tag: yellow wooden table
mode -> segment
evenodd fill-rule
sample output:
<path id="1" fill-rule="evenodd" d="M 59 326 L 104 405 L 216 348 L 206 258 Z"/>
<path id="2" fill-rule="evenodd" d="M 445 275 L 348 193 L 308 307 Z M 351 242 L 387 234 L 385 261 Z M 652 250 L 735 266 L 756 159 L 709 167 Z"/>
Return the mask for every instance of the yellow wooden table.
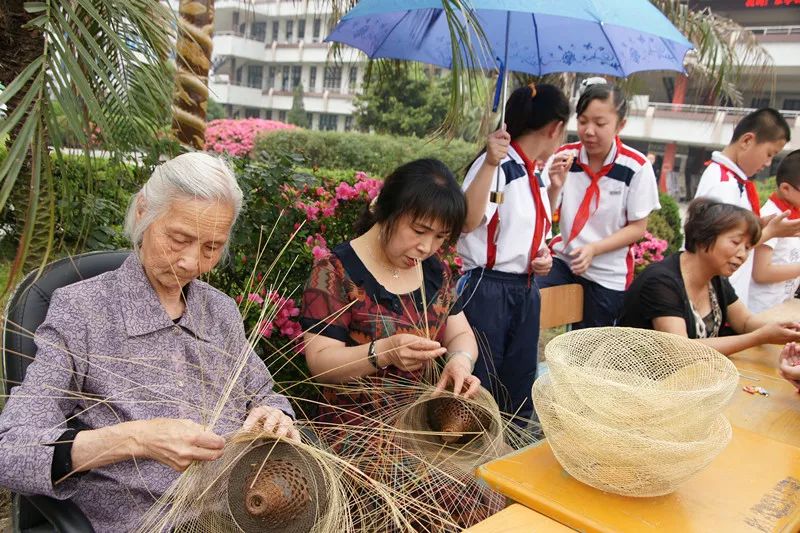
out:
<path id="1" fill-rule="evenodd" d="M 753 376 L 752 384 L 757 384 L 757 378 L 761 375 L 773 377 L 780 377 L 778 369 L 780 353 L 783 347 L 776 345 L 762 345 L 745 350 L 734 354 L 730 356 L 731 361 L 733 362 L 743 377 Z"/>
<path id="2" fill-rule="evenodd" d="M 800 299 L 794 298 L 777 306 L 757 314 L 758 317 L 770 321 L 800 321 Z"/>
<path id="3" fill-rule="evenodd" d="M 742 377 L 730 403 L 725 410 L 725 414 L 733 426 L 748 430 L 778 441 L 795 446 L 800 447 L 800 396 L 795 387 L 781 377 L 756 374 L 748 374 L 750 378 Z M 769 396 L 753 395 L 746 393 L 741 389 L 747 385 L 761 386 L 769 392 Z"/>
<path id="4" fill-rule="evenodd" d="M 573 533 L 575 531 L 533 510 L 518 504 L 513 504 L 470 528 L 466 529 L 463 533 Z"/>
<path id="5" fill-rule="evenodd" d="M 477 474 L 503 494 L 567 526 L 585 532 L 645 532 L 649 531 L 682 532 L 771 532 L 796 533 L 800 528 L 800 449 L 735 427 L 731 443 L 709 467 L 692 478 L 671 495 L 652 498 L 634 498 L 615 495 L 595 489 L 576 480 L 566 473 L 555 458 L 546 440 L 481 466 Z"/>

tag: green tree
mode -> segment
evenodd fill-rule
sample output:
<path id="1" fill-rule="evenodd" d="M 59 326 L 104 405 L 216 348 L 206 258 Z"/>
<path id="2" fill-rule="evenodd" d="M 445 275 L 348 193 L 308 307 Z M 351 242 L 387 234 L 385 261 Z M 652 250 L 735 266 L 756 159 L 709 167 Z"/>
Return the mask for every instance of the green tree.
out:
<path id="1" fill-rule="evenodd" d="M 293 99 L 292 106 L 287 116 L 287 122 L 302 128 L 308 128 L 309 126 L 308 116 L 304 108 L 303 97 L 303 88 L 302 84 L 298 84 L 293 91 Z"/>
<path id="2" fill-rule="evenodd" d="M 123 160 L 133 151 L 149 153 L 159 134 L 168 127 L 173 71 L 167 60 L 174 36 L 169 29 L 175 27 L 175 18 L 168 6 L 149 0 L 104 0 L 38 1 L 8 0 L 0 5 L 0 82 L 7 87 L 0 95 L 0 106 L 7 104 L 9 113 L 0 123 L 0 138 L 10 138 L 7 155 L 0 165 L 0 210 L 13 209 L 22 228 L 7 286 L 12 286 L 21 271 L 32 266 L 46 264 L 53 242 L 56 206 L 54 167 L 60 165 L 66 131 L 73 133 L 82 146 L 87 161 L 94 157 L 89 147 L 94 137 L 100 135 L 104 149 L 110 152 L 113 160 Z M 59 104 L 64 119 L 57 121 L 55 101 Z M 86 181 L 88 187 L 93 187 L 93 176 L 87 170 Z M 56 152 L 51 163 L 50 146 Z"/>
<path id="3" fill-rule="evenodd" d="M 213 99 L 209 97 L 207 104 L 207 108 L 206 117 L 207 121 L 209 121 L 226 118 L 226 113 L 223 105 Z"/>
<path id="4" fill-rule="evenodd" d="M 409 135 L 423 137 L 439 128 L 443 122 L 448 110 L 448 93 L 449 79 L 435 78 L 424 73 L 401 69 L 398 76 L 390 79 L 384 78 L 377 79 L 368 84 L 364 93 L 356 96 L 354 103 L 356 109 L 355 116 L 359 128 L 363 130 L 372 130 L 382 134 Z"/>

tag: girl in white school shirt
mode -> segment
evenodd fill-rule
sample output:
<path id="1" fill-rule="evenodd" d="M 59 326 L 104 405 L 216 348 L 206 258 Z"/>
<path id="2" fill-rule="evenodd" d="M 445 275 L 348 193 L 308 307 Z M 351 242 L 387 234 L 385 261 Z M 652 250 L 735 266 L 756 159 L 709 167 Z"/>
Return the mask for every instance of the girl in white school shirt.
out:
<path id="1" fill-rule="evenodd" d="M 545 161 L 560 143 L 570 113 L 568 100 L 558 88 L 545 84 L 520 88 L 513 92 L 506 103 L 506 129 L 500 129 L 489 136 L 486 151 L 477 157 L 466 175 L 463 186 L 467 200 L 467 219 L 457 247 L 466 271 L 458 286 L 464 311 L 479 340 L 479 357 L 473 372 L 494 395 L 503 411 L 517 415 L 520 425 L 524 425 L 532 413 L 530 394 L 536 371 L 540 305 L 539 294 L 534 277 L 548 273 L 552 260 L 545 242 L 551 228 L 550 195 L 557 196 L 561 183 L 551 183 L 536 173 L 536 160 Z M 489 192 L 502 191 L 504 197 L 501 202 Z M 555 168 L 566 163 L 562 161 L 553 164 Z M 499 185 L 496 177 L 499 168 Z"/>
<path id="2" fill-rule="evenodd" d="M 555 255 L 552 269 L 548 275 L 538 280 L 540 288 L 571 283 L 580 283 L 584 290 L 583 322 L 573 324 L 574 328 L 607 326 L 614 325 L 622 307 L 624 292 L 632 280 L 634 266 L 630 246 L 645 235 L 648 213 L 660 208 L 657 185 L 652 166 L 644 155 L 622 143 L 618 136 L 625 124 L 627 103 L 619 88 L 608 84 L 601 78 L 594 78 L 594 84 L 586 86 L 577 104 L 578 134 L 580 142 L 560 147 L 552 160 L 557 162 L 560 154 L 573 154 L 574 159 L 566 174 L 563 166 L 548 164 L 543 174 L 553 181 L 565 181 L 557 207 L 560 234 L 553 239 L 550 246 Z"/>

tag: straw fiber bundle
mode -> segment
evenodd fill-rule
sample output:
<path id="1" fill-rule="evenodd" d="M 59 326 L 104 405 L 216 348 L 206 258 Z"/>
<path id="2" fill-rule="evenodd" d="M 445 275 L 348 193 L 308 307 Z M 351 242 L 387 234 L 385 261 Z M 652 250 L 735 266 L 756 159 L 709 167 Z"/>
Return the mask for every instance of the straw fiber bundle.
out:
<path id="1" fill-rule="evenodd" d="M 545 434 L 557 459 L 573 477 L 598 489 L 629 496 L 656 496 L 671 493 L 683 482 L 709 464 L 727 445 L 731 437 L 731 426 L 721 413 L 738 384 L 738 373 L 730 361 L 714 350 L 684 337 L 659 332 L 626 328 L 591 328 L 560 335 L 547 345 L 545 351 L 550 373 L 536 381 L 533 388 L 533 400 Z"/>

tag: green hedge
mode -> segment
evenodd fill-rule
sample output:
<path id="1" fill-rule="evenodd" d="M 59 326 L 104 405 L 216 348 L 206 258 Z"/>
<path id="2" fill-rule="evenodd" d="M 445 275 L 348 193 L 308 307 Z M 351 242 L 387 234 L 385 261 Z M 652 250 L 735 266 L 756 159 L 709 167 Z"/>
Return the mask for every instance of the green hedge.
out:
<path id="1" fill-rule="evenodd" d="M 298 154 L 304 158 L 306 166 L 333 169 L 357 169 L 375 176 L 385 176 L 398 166 L 416 159 L 430 157 L 440 159 L 459 177 L 463 175 L 465 168 L 477 154 L 479 149 L 473 144 L 457 140 L 447 142 L 439 140 L 428 141 L 414 137 L 406 137 L 355 133 L 323 132 L 298 129 L 273 131 L 261 135 L 257 140 L 254 155 L 278 156 L 285 154 Z"/>

